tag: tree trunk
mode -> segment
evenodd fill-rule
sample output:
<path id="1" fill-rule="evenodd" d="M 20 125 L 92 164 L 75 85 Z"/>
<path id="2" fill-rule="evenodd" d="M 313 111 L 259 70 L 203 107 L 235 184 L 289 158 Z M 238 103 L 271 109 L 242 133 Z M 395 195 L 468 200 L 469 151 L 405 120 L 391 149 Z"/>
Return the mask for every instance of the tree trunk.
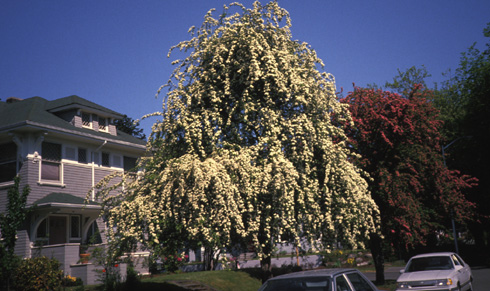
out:
<path id="1" fill-rule="evenodd" d="M 260 261 L 262 272 L 262 283 L 265 283 L 268 279 L 272 278 L 272 273 L 271 256 L 267 256 L 267 257 L 261 259 Z"/>
<path id="2" fill-rule="evenodd" d="M 204 250 L 203 260 L 204 268 L 206 271 L 215 270 L 216 266 L 216 261 L 215 257 L 218 253 L 219 256 L 219 250 L 216 255 L 215 252 L 212 247 L 205 247 Z"/>
<path id="3" fill-rule="evenodd" d="M 376 284 L 384 284 L 385 282 L 384 267 L 384 261 L 383 252 L 382 241 L 381 237 L 377 234 L 375 233 L 371 233 L 370 236 L 370 247 L 373 258 L 374 264 L 375 264 L 376 276 Z"/>

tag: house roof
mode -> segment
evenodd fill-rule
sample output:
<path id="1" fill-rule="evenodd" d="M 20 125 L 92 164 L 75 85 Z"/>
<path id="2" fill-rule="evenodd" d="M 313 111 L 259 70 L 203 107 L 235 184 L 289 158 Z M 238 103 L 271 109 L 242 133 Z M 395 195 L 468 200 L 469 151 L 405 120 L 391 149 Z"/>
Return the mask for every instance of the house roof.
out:
<path id="1" fill-rule="evenodd" d="M 38 205 L 38 206 L 57 203 L 58 204 L 63 204 L 84 205 L 88 205 L 99 206 L 100 204 L 94 201 L 87 201 L 83 198 L 75 196 L 70 194 L 64 193 L 59 193 L 53 192 L 46 196 L 34 202 L 34 205 Z"/>
<path id="2" fill-rule="evenodd" d="M 116 135 L 112 135 L 106 132 L 95 131 L 90 129 L 77 127 L 54 114 L 56 112 L 73 109 L 82 109 L 104 114 L 105 116 L 118 119 L 124 117 L 121 114 L 77 96 L 70 96 L 50 101 L 38 96 L 8 103 L 4 102 L 0 102 L 0 132 L 10 131 L 19 128 L 28 126 L 42 128 L 49 130 L 61 132 L 68 134 L 81 136 L 104 141 L 107 140 L 116 143 L 131 145 L 141 148 L 146 145 L 145 141 L 137 138 L 118 130 Z"/>
<path id="3" fill-rule="evenodd" d="M 123 118 L 123 115 L 119 113 L 102 106 L 80 97 L 75 95 L 69 96 L 50 101 L 49 100 L 46 109 L 50 112 L 54 112 L 63 111 L 69 109 L 77 109 L 82 108 L 90 111 L 103 112 L 110 117 L 119 119 Z"/>
<path id="4" fill-rule="evenodd" d="M 54 192 L 42 198 L 35 201 L 34 204 L 38 207 L 72 207 L 76 208 L 85 207 L 95 209 L 100 209 L 100 204 L 94 201 L 87 201 L 83 198 L 75 196 L 70 194 Z"/>

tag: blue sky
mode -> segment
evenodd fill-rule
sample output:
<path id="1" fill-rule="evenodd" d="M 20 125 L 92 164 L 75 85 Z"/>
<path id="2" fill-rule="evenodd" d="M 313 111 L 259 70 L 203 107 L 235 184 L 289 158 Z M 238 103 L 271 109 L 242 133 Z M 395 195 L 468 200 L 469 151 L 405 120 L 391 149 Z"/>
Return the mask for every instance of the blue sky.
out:
<path id="1" fill-rule="evenodd" d="M 13 96 L 21 98 L 40 96 L 50 100 L 71 95 L 77 95 L 137 119 L 146 114 L 161 110 L 163 98 L 155 98 L 156 90 L 168 80 L 172 70 L 171 61 L 166 56 L 170 47 L 190 37 L 187 32 L 189 27 L 200 25 L 206 12 L 213 7 L 222 12 L 223 5 L 234 1 L 208 0 L 157 1 L 73 0 L 0 0 L 0 100 Z M 342 86 L 345 92 L 351 91 L 353 82 L 359 86 L 374 83 L 381 85 L 395 77 L 398 68 L 404 70 L 412 66 L 424 65 L 433 76 L 428 83 L 444 81 L 442 73 L 457 68 L 460 56 L 475 42 L 480 49 L 488 42 L 483 36 L 482 30 L 490 20 L 490 0 L 451 0 L 409 1 L 377 0 L 279 0 L 279 5 L 290 12 L 293 38 L 311 44 L 325 64 L 325 70 L 335 76 L 338 90 Z M 154 119 L 142 123 L 145 133 L 149 133 Z M 251 7 L 253 1 L 241 1 L 246 7 Z"/>

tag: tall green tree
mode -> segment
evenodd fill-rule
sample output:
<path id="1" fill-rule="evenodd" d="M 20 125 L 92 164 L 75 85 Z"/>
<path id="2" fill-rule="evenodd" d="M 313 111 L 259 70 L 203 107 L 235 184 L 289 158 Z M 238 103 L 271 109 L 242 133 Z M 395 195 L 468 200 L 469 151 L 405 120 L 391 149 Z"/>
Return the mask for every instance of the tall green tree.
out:
<path id="1" fill-rule="evenodd" d="M 341 243 L 345 247 L 364 247 L 369 234 L 376 232 L 375 225 L 378 209 L 371 197 L 361 170 L 350 162 L 355 158 L 348 146 L 344 128 L 332 120 L 348 123 L 352 121 L 347 106 L 337 101 L 333 76 L 322 71 L 323 63 L 308 44 L 292 40 L 290 16 L 274 1 L 265 5 L 255 2 L 250 10 L 237 2 L 226 8 L 218 18 L 213 18 L 213 9 L 206 13 L 202 26 L 190 29 L 192 38 L 173 47 L 171 51 L 180 50 L 184 58 L 174 62 L 176 69 L 167 85 L 169 89 L 163 107 L 163 120 L 155 124 L 149 141 L 152 157 L 143 161 L 145 170 L 144 175 L 132 185 L 126 185 L 124 199 L 106 211 L 109 221 L 118 226 L 119 235 L 136 238 L 158 253 L 175 252 L 184 247 L 203 247 L 214 250 L 230 247 L 236 243 L 248 244 L 258 255 L 266 278 L 270 276 L 272 254 L 277 241 L 299 244 L 301 238 L 306 238 L 317 248 L 332 248 L 335 243 Z"/>
<path id="2" fill-rule="evenodd" d="M 448 157 L 447 161 L 449 166 L 459 168 L 479 179 L 479 185 L 472 190 L 470 199 L 476 203 L 479 222 L 470 225 L 477 244 L 481 248 L 490 248 L 490 211 L 488 207 L 490 200 L 488 194 L 490 190 L 490 171 L 487 165 L 490 163 L 490 155 L 487 149 L 490 139 L 490 43 L 486 43 L 486 48 L 482 51 L 476 48 L 476 44 L 472 45 L 467 52 L 463 53 L 460 60 L 460 64 L 453 77 L 449 80 L 446 92 L 446 100 L 453 101 L 458 123 L 453 128 L 453 139 L 459 139 L 448 151 Z M 486 37 L 490 37 L 490 22 L 483 32 Z"/>
<path id="3" fill-rule="evenodd" d="M 388 89 L 401 95 L 407 96 L 413 89 L 415 85 L 421 85 L 425 88 L 428 88 L 425 80 L 431 76 L 423 64 L 421 67 L 412 66 L 404 71 L 398 70 L 398 74 L 394 77 L 392 82 L 385 82 L 384 88 Z"/>
<path id="4" fill-rule="evenodd" d="M 124 115 L 123 119 L 117 120 L 115 121 L 115 125 L 117 129 L 128 134 L 140 139 L 144 140 L 146 139 L 146 135 L 143 131 L 143 129 L 139 128 L 139 122 L 134 120 L 126 115 Z"/>
<path id="5" fill-rule="evenodd" d="M 15 272 L 14 271 L 17 266 L 18 259 L 15 257 L 14 251 L 17 238 L 17 232 L 20 227 L 25 221 L 27 214 L 26 206 L 27 198 L 30 192 L 30 188 L 27 184 L 20 192 L 20 177 L 14 177 L 14 185 L 8 190 L 7 197 L 7 211 L 0 214 L 0 233 L 1 237 L 0 244 L 0 287 L 8 289 Z"/>
<path id="6" fill-rule="evenodd" d="M 418 246 L 425 245 L 430 236 L 441 230 L 450 233 L 450 220 L 453 216 L 458 222 L 463 223 L 471 219 L 474 205 L 465 198 L 464 191 L 473 185 L 474 180 L 454 170 L 450 170 L 444 165 L 441 150 L 442 137 L 440 133 L 442 123 L 438 118 L 438 112 L 429 100 L 433 98 L 431 90 L 423 90 L 422 85 L 414 85 L 411 91 L 404 96 L 399 94 L 381 90 L 357 88 L 340 101 L 348 105 L 355 124 L 348 133 L 352 147 L 363 157 L 357 161 L 361 168 L 368 172 L 372 178 L 369 188 L 380 210 L 382 225 L 381 229 L 386 241 L 391 243 L 391 247 L 398 251 L 406 252 Z M 377 274 L 377 282 L 384 282 L 384 276 Z M 377 273 L 383 272 L 383 268 L 377 266 Z"/>

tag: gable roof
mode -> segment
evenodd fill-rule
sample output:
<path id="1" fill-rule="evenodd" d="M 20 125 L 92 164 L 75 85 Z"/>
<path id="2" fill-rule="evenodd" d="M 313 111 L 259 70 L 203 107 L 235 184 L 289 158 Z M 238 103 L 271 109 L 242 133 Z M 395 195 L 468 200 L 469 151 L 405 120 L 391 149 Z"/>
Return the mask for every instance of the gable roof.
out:
<path id="1" fill-rule="evenodd" d="M 115 118 L 122 118 L 123 115 L 75 95 L 49 101 L 41 97 L 33 97 L 22 100 L 9 103 L 4 102 L 0 102 L 0 132 L 4 132 L 28 126 L 43 129 L 65 133 L 65 134 L 76 135 L 99 140 L 106 140 L 128 146 L 134 146 L 141 148 L 146 145 L 146 141 L 142 140 L 118 130 L 116 135 L 112 135 L 106 132 L 96 131 L 90 129 L 77 127 L 54 114 L 56 112 L 74 109 L 88 109 L 92 112 L 96 112 L 105 116 Z"/>

